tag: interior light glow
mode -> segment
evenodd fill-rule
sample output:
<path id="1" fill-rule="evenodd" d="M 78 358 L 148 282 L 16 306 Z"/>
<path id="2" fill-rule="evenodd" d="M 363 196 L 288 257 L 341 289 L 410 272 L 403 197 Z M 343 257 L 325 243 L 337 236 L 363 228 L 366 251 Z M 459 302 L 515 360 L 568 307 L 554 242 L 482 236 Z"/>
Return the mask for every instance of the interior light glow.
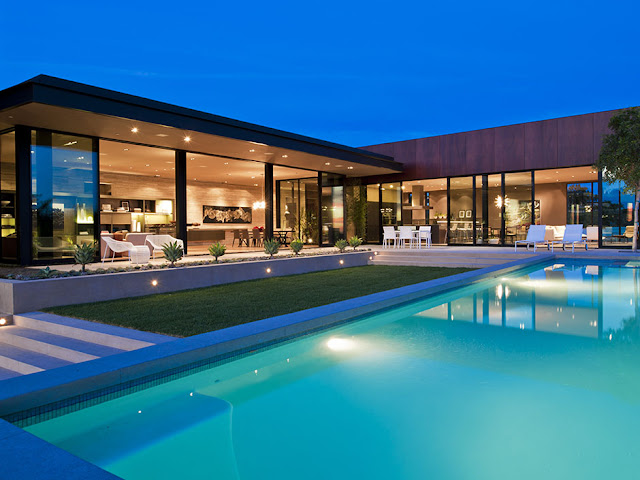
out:
<path id="1" fill-rule="evenodd" d="M 138 131 L 139 131 L 137 127 L 133 127 L 131 130 L 132 133 L 138 133 Z"/>
<path id="2" fill-rule="evenodd" d="M 185 136 L 184 139 L 185 142 L 189 142 L 191 141 L 191 137 L 189 136 Z"/>
<path id="3" fill-rule="evenodd" d="M 346 351 L 351 350 L 355 347 L 355 343 L 353 340 L 344 338 L 332 338 L 327 341 L 327 346 L 330 350 L 337 351 Z"/>

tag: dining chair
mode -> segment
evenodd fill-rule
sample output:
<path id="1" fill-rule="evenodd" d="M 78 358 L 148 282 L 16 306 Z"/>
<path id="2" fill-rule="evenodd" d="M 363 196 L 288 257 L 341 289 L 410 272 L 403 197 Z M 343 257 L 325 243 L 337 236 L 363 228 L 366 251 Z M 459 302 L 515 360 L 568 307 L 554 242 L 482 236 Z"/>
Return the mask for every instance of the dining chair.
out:
<path id="1" fill-rule="evenodd" d="M 393 226 L 383 226 L 383 248 L 389 247 L 391 241 L 393 242 L 393 246 L 397 248 L 397 238 L 396 231 Z"/>
<path id="2" fill-rule="evenodd" d="M 425 247 L 430 248 L 432 244 L 431 233 L 431 226 L 420 226 L 418 232 L 418 248 L 421 248 L 423 238 L 425 241 Z"/>

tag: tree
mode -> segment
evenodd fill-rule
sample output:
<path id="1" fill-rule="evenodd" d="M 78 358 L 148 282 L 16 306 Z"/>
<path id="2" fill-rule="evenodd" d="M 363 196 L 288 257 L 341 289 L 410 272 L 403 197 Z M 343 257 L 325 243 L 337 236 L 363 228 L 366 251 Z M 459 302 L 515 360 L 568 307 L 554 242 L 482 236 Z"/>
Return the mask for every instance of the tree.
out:
<path id="1" fill-rule="evenodd" d="M 604 179 L 609 182 L 621 181 L 626 189 L 630 194 L 635 192 L 634 217 L 633 252 L 637 252 L 638 242 L 638 230 L 640 195 L 640 107 L 634 107 L 623 110 L 611 117 L 608 126 L 612 133 L 605 135 L 603 139 L 603 143 L 596 166 L 603 172 Z"/>

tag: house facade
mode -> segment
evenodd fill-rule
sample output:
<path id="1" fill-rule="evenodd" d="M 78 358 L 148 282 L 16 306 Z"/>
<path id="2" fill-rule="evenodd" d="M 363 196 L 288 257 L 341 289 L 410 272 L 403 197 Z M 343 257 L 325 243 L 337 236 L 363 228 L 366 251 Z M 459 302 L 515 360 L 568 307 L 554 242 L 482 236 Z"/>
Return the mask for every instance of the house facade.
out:
<path id="1" fill-rule="evenodd" d="M 619 185 L 607 185 L 593 166 L 612 111 L 359 148 L 353 148 L 52 77 L 40 76 L 0 92 L 0 221 L 2 225 L 0 261 L 29 265 L 72 261 L 74 245 L 99 241 L 104 236 L 142 238 L 147 234 L 167 234 L 183 240 L 188 254 L 206 253 L 207 246 L 219 240 L 233 248 L 254 247 L 264 238 L 299 238 L 309 244 L 326 245 L 356 233 L 372 243 L 379 242 L 383 225 L 432 225 L 435 244 L 509 245 L 523 236 L 531 223 L 558 225 L 574 223 L 598 227 L 600 246 L 627 246 L 626 226 L 630 224 L 633 199 L 624 195 Z"/>

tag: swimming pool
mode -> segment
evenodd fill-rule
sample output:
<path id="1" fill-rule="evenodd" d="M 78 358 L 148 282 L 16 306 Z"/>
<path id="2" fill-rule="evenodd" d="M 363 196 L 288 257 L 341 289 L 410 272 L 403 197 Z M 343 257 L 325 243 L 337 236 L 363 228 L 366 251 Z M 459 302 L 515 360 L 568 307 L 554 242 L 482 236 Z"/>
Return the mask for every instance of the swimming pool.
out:
<path id="1" fill-rule="evenodd" d="M 396 478 L 402 479 L 599 478 L 637 478 L 637 459 L 640 454 L 640 315 L 638 311 L 640 269 L 628 263 L 557 260 L 552 264 L 540 264 L 497 278 L 376 313 L 342 326 L 261 351 L 183 378 L 26 427 L 30 432 L 123 478 L 309 479 Z"/>

